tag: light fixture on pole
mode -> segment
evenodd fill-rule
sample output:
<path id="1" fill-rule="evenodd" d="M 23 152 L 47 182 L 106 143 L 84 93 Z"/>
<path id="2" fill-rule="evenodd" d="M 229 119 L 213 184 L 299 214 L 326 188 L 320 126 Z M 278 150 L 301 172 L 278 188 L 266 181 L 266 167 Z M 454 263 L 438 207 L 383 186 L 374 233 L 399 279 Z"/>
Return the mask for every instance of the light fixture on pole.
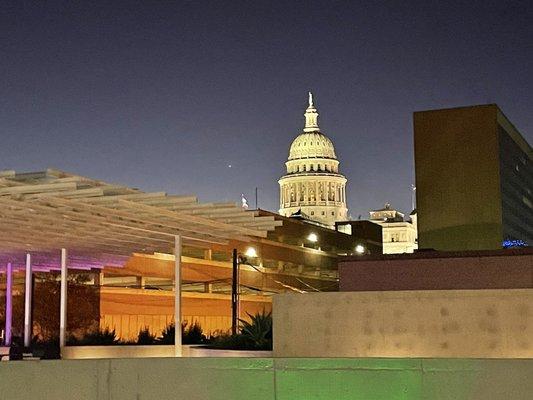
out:
<path id="1" fill-rule="evenodd" d="M 233 249 L 232 260 L 233 267 L 232 270 L 232 293 L 231 297 L 232 309 L 232 324 L 231 329 L 232 335 L 236 335 L 238 330 L 239 309 L 240 301 L 240 285 L 239 280 L 240 276 L 239 271 L 239 267 L 241 263 L 247 263 L 247 258 L 255 258 L 258 256 L 255 247 L 248 247 L 245 252 L 243 256 L 238 253 L 237 249 Z"/>
<path id="2" fill-rule="evenodd" d="M 316 243 L 318 241 L 318 237 L 316 233 L 311 233 L 307 236 L 307 240 L 313 243 Z"/>
<path id="3" fill-rule="evenodd" d="M 362 255 L 366 253 L 366 249 L 364 245 L 360 244 L 357 244 L 355 248 L 355 252 L 360 255 Z"/>
<path id="4" fill-rule="evenodd" d="M 246 257 L 255 258 L 257 257 L 257 253 L 256 249 L 252 247 L 248 247 L 246 251 L 245 250 L 245 255 Z"/>

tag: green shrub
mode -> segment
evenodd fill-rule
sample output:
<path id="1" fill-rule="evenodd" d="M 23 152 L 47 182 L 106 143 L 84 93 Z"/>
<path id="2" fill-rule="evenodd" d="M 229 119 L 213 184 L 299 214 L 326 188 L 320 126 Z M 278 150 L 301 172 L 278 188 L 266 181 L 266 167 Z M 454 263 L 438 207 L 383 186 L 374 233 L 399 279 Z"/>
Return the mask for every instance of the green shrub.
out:
<path id="1" fill-rule="evenodd" d="M 59 338 L 56 336 L 49 338 L 51 339 L 43 340 L 39 339 L 37 335 L 32 338 L 32 352 L 34 356 L 43 359 L 60 359 L 60 353 Z"/>
<path id="2" fill-rule="evenodd" d="M 208 347 L 218 349 L 246 350 L 251 349 L 249 344 L 246 340 L 246 338 L 239 334 L 233 335 L 225 333 L 227 334 L 221 334 L 217 336 L 212 337 Z"/>
<path id="3" fill-rule="evenodd" d="M 247 313 L 251 320 L 250 322 L 240 319 L 239 320 L 241 324 L 241 334 L 245 339 L 246 342 L 252 344 L 253 348 L 259 350 L 272 350 L 272 321 L 271 312 L 267 313 L 263 310 L 261 314 L 258 313 L 253 316 L 251 314 Z"/>
<path id="4" fill-rule="evenodd" d="M 169 323 L 162 332 L 161 336 L 156 339 L 157 344 L 172 345 L 175 343 L 175 327 L 174 323 Z"/>
<path id="5" fill-rule="evenodd" d="M 235 335 L 222 334 L 212 338 L 209 347 L 220 349 L 243 350 L 272 350 L 272 322 L 271 313 L 264 312 L 253 315 L 248 314 L 250 318 L 250 322 L 240 319 L 241 327 L 241 332 Z"/>
<path id="6" fill-rule="evenodd" d="M 182 344 L 202 344 L 206 342 L 206 337 L 203 333 L 201 326 L 196 322 L 195 322 L 187 328 L 188 322 L 186 321 L 182 323 Z M 173 345 L 175 342 L 175 326 L 173 322 L 165 327 L 160 337 L 156 339 L 156 342 L 160 344 Z"/>
<path id="7" fill-rule="evenodd" d="M 205 343 L 206 339 L 205 335 L 203 334 L 203 330 L 196 320 L 193 324 L 186 328 L 187 323 L 183 324 L 182 335 L 182 344 L 200 344 Z"/>
<path id="8" fill-rule="evenodd" d="M 68 344 L 71 345 L 80 345 L 84 346 L 97 345 L 114 345 L 121 344 L 121 341 L 117 338 L 115 329 L 111 330 L 107 327 L 104 330 L 100 329 L 87 334 L 80 339 L 78 339 L 71 337 Z"/>
<path id="9" fill-rule="evenodd" d="M 151 345 L 155 343 L 156 339 L 156 335 L 151 333 L 148 327 L 146 325 L 144 328 L 139 331 L 137 340 L 136 344 L 141 345 Z"/>

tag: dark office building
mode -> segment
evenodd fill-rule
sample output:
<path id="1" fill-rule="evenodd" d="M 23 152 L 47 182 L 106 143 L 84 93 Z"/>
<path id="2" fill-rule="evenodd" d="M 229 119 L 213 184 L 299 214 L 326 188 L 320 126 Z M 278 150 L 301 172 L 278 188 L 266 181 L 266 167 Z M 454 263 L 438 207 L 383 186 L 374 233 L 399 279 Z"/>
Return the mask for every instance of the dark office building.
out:
<path id="1" fill-rule="evenodd" d="M 495 104 L 414 112 L 414 132 L 419 248 L 431 248 L 439 250 L 475 250 L 498 249 L 510 245 L 533 244 L 533 155 L 532 148 Z"/>
<path id="2" fill-rule="evenodd" d="M 335 222 L 335 227 L 336 231 L 351 235 L 359 245 L 364 246 L 361 249 L 363 254 L 375 254 L 373 255 L 383 254 L 383 239 L 382 226 L 376 223 L 366 220 L 357 220 L 355 221 L 341 221 Z"/>

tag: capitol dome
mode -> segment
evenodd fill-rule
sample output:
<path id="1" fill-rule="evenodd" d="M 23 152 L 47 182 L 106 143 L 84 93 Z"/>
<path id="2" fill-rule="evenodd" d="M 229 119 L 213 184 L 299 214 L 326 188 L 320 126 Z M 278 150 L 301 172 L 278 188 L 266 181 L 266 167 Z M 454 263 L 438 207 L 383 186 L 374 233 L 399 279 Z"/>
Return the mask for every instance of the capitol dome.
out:
<path id="1" fill-rule="evenodd" d="M 336 159 L 336 157 L 333 144 L 331 140 L 319 131 L 313 132 L 303 132 L 291 143 L 288 160 L 292 160 L 306 158 L 323 158 Z"/>
<path id="2" fill-rule="evenodd" d="M 320 131 L 318 124 L 318 113 L 313 101 L 312 93 L 309 93 L 309 104 L 305 112 L 305 125 L 303 131 L 292 142 L 286 164 L 287 173 L 279 179 L 280 191 L 280 214 L 289 217 L 293 215 L 305 215 L 310 219 L 323 224 L 331 228 L 335 227 L 335 221 L 347 220 L 346 195 L 345 191 L 347 180 L 338 170 L 339 163 L 337 159 L 332 141 Z"/>

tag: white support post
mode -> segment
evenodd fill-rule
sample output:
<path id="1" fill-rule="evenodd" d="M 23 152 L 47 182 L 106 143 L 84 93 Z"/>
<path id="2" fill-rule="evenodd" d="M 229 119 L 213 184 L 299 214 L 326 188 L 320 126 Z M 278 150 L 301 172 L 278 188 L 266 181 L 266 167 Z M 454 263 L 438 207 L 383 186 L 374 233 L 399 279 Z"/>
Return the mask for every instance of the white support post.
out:
<path id="1" fill-rule="evenodd" d="M 67 251 L 64 247 L 61 250 L 61 275 L 60 298 L 60 329 L 59 336 L 60 346 L 60 350 L 62 350 L 66 343 L 67 304 Z"/>
<path id="2" fill-rule="evenodd" d="M 174 311 L 175 331 L 175 357 L 182 357 L 182 340 L 181 321 L 182 317 L 181 312 L 181 265 L 182 243 L 182 239 L 180 235 L 175 235 L 175 247 L 174 251 L 175 259 L 175 274 L 174 281 L 175 307 Z"/>
<path id="3" fill-rule="evenodd" d="M 12 309 L 13 281 L 13 277 L 12 262 L 8 262 L 6 269 L 6 294 L 5 317 L 5 345 L 10 347 L 12 336 Z"/>
<path id="4" fill-rule="evenodd" d="M 26 255 L 25 282 L 25 309 L 24 318 L 24 347 L 28 348 L 31 344 L 32 329 L 31 318 L 32 294 L 32 275 L 31 256 L 28 252 Z"/>

